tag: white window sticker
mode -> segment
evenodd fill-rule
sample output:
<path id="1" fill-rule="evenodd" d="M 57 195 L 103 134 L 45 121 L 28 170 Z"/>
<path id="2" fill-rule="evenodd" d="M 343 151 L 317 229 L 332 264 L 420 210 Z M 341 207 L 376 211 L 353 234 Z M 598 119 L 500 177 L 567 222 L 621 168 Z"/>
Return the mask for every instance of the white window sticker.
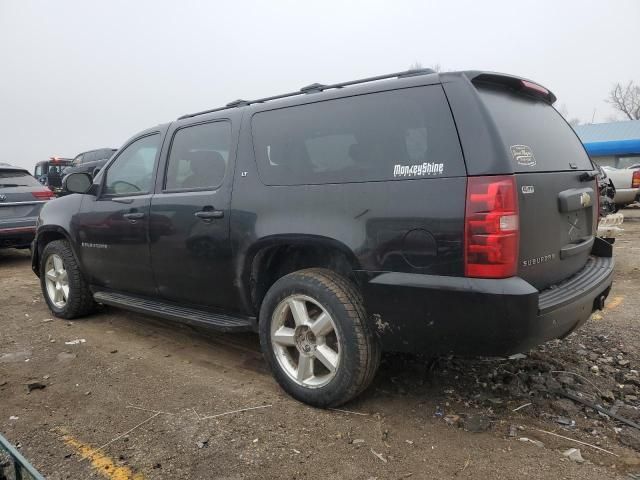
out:
<path id="1" fill-rule="evenodd" d="M 520 165 L 530 167 L 534 167 L 536 164 L 536 160 L 530 147 L 526 145 L 512 145 L 510 148 L 513 157 L 516 162 Z"/>
<path id="2" fill-rule="evenodd" d="M 394 167 L 393 176 L 396 177 L 405 177 L 426 176 L 439 175 L 443 174 L 444 168 L 444 163 L 439 163 L 425 162 L 421 164 L 405 165 L 396 164 Z"/>

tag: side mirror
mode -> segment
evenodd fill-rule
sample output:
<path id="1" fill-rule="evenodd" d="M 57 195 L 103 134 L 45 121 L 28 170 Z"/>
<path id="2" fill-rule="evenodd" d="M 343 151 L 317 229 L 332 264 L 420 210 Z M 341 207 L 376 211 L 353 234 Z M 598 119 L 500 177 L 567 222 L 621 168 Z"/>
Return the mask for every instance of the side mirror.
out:
<path id="1" fill-rule="evenodd" d="M 68 175 L 63 179 L 63 183 L 62 188 L 66 191 L 70 193 L 78 193 L 83 194 L 88 192 L 92 185 L 92 178 L 90 174 L 82 172 L 76 172 Z"/>

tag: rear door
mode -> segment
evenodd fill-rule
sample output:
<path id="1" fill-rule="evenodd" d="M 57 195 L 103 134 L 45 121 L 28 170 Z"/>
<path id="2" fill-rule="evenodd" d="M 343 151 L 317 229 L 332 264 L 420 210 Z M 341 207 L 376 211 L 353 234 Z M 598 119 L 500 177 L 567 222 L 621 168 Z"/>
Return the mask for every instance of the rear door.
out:
<path id="1" fill-rule="evenodd" d="M 520 238 L 518 275 L 541 289 L 573 275 L 585 265 L 593 245 L 597 219 L 598 197 L 595 181 L 583 173 L 592 171 L 593 167 L 580 141 L 571 128 L 553 107 L 541 99 L 505 88 L 485 86 L 478 89 L 481 98 L 497 128 L 497 134 L 515 173 L 519 198 Z"/>
<path id="2" fill-rule="evenodd" d="M 149 229 L 151 263 L 159 294 L 168 300 L 208 307 L 232 308 L 236 302 L 233 292 L 231 250 L 229 235 L 229 225 L 233 159 L 235 155 L 235 144 L 232 140 L 232 123 L 224 118 L 187 125 L 173 125 L 168 134 L 164 175 L 159 190 L 152 199 Z"/>

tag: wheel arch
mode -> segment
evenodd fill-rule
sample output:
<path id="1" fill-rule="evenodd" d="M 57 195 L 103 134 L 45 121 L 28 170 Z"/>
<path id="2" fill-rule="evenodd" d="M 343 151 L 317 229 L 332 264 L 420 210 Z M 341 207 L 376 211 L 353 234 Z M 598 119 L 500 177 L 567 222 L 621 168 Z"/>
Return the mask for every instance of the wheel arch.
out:
<path id="1" fill-rule="evenodd" d="M 77 263 L 83 276 L 86 280 L 86 274 L 82 264 L 77 253 L 70 235 L 66 230 L 59 226 L 55 225 L 47 225 L 39 228 L 36 237 L 34 247 L 32 251 L 32 269 L 37 276 L 40 276 L 40 262 L 43 251 L 47 244 L 57 240 L 66 240 Z"/>
<path id="2" fill-rule="evenodd" d="M 291 272 L 307 268 L 320 267 L 334 271 L 351 279 L 357 281 L 354 271 L 360 269 L 360 263 L 351 249 L 340 241 L 327 237 L 316 235 L 273 235 L 262 239 L 254 244 L 248 251 L 243 262 L 241 273 L 242 294 L 249 309 L 257 315 L 264 295 L 275 281 Z"/>

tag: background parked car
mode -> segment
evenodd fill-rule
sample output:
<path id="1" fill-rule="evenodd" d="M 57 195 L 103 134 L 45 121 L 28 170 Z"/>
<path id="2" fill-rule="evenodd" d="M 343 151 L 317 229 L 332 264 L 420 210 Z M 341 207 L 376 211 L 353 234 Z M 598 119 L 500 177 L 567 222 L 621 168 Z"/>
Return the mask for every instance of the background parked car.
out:
<path id="1" fill-rule="evenodd" d="M 100 170 L 117 150 L 113 148 L 101 148 L 80 153 L 73 159 L 72 164 L 63 170 L 63 175 L 79 172 L 85 172 L 91 174 L 93 177 Z"/>
<path id="2" fill-rule="evenodd" d="M 607 166 L 602 167 L 615 188 L 614 202 L 617 209 L 623 208 L 634 202 L 640 193 L 640 169 L 633 169 L 627 168 L 623 169 L 619 169 Z"/>
<path id="3" fill-rule="evenodd" d="M 42 185 L 25 169 L 2 163 L 0 167 L 0 248 L 12 247 L 19 248 L 25 248 L 29 247 L 35 235 L 36 221 L 43 204 L 51 198 L 55 198 L 55 194 L 49 189 Z"/>
<path id="4" fill-rule="evenodd" d="M 71 164 L 72 160 L 68 158 L 52 157 L 48 160 L 42 161 L 37 163 L 34 171 L 34 175 L 37 180 L 55 193 L 61 192 L 63 174 L 62 173 L 63 169 Z"/>

